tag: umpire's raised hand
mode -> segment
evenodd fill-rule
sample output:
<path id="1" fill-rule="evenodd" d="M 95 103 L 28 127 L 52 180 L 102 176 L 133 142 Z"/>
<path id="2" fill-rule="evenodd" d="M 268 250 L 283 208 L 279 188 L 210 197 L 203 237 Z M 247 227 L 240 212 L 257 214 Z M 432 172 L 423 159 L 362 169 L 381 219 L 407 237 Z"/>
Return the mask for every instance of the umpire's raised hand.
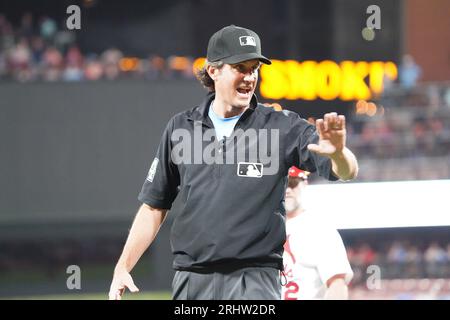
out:
<path id="1" fill-rule="evenodd" d="M 324 114 L 324 119 L 316 119 L 316 127 L 320 138 L 318 144 L 309 144 L 308 149 L 321 155 L 330 157 L 337 152 L 341 152 L 345 148 L 346 138 L 345 115 L 338 115 L 335 112 Z"/>
<path id="2" fill-rule="evenodd" d="M 346 133 L 345 116 L 332 112 L 324 115 L 324 119 L 316 119 L 316 126 L 319 136 L 319 140 L 317 144 L 309 144 L 308 147 L 309 150 L 318 154 L 329 157 L 332 161 L 332 169 L 336 176 L 343 180 L 349 180 L 356 177 L 358 170 L 358 166 L 356 158 L 352 152 L 346 147 Z"/>

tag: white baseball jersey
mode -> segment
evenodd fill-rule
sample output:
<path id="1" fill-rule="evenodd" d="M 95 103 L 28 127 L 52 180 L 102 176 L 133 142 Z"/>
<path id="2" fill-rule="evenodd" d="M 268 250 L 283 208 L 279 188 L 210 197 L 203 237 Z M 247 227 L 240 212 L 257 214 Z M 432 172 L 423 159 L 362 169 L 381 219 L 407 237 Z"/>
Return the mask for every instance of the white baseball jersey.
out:
<path id="1" fill-rule="evenodd" d="M 287 284 L 282 287 L 282 300 L 323 299 L 326 289 L 326 283 L 329 279 L 338 274 L 345 274 L 345 281 L 347 284 L 352 280 L 353 274 L 342 239 L 337 230 L 314 217 L 312 213 L 306 211 L 293 218 L 287 220 L 286 228 L 287 232 L 287 239 L 284 248 L 284 270 L 287 280 Z"/>

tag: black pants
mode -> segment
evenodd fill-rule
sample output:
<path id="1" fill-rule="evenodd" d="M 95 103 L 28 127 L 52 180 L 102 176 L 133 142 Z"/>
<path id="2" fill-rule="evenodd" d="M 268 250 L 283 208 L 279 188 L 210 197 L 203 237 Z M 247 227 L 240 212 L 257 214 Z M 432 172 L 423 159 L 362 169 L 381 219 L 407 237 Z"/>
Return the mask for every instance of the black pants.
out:
<path id="1" fill-rule="evenodd" d="M 198 273 L 186 271 L 176 271 L 172 284 L 172 298 L 175 300 L 281 300 L 281 293 L 280 274 L 278 269 L 267 267 L 250 267 L 236 270 L 232 272 Z"/>

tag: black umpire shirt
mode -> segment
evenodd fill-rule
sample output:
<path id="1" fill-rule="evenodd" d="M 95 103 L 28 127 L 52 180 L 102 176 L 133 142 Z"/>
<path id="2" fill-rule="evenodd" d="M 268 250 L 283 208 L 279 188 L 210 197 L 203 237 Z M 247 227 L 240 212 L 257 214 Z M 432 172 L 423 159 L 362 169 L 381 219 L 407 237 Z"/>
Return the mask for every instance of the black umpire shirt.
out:
<path id="1" fill-rule="evenodd" d="M 319 138 L 315 127 L 295 113 L 284 110 L 280 112 L 258 103 L 254 94 L 249 108 L 242 114 L 230 138 L 216 139 L 213 123 L 208 116 L 208 111 L 215 94 L 211 92 L 201 105 L 176 115 L 170 120 L 164 132 L 156 155 L 138 198 L 142 202 L 154 208 L 169 209 L 177 195 L 181 198 L 181 210 L 174 220 L 171 232 L 171 244 L 174 257 L 173 269 L 206 272 L 234 269 L 253 266 L 273 267 L 282 270 L 283 245 L 285 241 L 285 219 L 284 198 L 288 169 L 294 165 L 304 170 L 315 172 L 329 180 L 338 180 L 331 172 L 331 160 L 309 151 L 306 146 L 311 143 L 317 143 Z"/>

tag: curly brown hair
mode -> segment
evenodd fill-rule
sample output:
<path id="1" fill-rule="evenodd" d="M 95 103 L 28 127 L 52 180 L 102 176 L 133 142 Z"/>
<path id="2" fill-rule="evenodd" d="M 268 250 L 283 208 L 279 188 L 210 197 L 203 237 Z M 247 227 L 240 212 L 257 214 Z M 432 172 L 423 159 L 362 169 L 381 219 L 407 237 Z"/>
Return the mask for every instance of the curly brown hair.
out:
<path id="1" fill-rule="evenodd" d="M 215 86 L 214 81 L 209 75 L 207 71 L 208 66 L 210 66 L 214 67 L 218 69 L 222 68 L 225 64 L 221 61 L 212 62 L 206 61 L 205 64 L 201 69 L 196 72 L 196 76 L 199 81 L 200 81 L 202 85 L 210 91 L 215 91 Z"/>

